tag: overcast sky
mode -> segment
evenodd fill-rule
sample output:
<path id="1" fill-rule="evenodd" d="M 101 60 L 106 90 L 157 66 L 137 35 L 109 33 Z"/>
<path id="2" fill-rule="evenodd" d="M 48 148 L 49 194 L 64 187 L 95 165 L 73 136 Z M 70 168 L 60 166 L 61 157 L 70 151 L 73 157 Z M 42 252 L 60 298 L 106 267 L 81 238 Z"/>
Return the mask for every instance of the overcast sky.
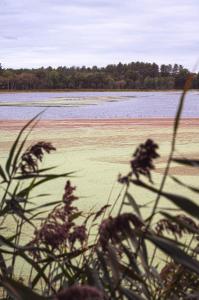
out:
<path id="1" fill-rule="evenodd" d="M 112 63 L 138 61 L 165 63 L 172 63 L 177 62 L 192 70 L 199 57 L 199 0 L 72 0 L 0 0 L 0 61 L 5 68 L 10 67 L 16 68 L 21 67 L 59 66 L 63 65 L 70 66 L 95 65 L 102 66 Z"/>

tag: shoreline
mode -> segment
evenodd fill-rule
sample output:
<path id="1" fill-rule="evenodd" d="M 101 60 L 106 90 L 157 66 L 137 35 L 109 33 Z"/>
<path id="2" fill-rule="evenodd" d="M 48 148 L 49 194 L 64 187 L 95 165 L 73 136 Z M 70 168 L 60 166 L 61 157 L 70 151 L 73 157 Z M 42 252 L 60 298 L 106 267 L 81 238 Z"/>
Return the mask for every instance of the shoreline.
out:
<path id="1" fill-rule="evenodd" d="M 114 127 L 123 126 L 121 127 L 128 126 L 151 126 L 158 127 L 156 126 L 165 127 L 172 127 L 174 120 L 173 118 L 153 118 L 135 119 L 115 118 L 113 119 L 68 119 L 58 120 L 52 119 L 40 120 L 36 127 L 37 128 L 62 128 L 69 127 L 67 128 L 84 127 Z M 6 129 L 13 130 L 20 128 L 27 123 L 28 120 L 9 120 L 0 120 L 0 130 Z M 199 126 L 199 118 L 185 118 L 180 120 L 180 126 Z"/>
<path id="2" fill-rule="evenodd" d="M 43 89 L 41 90 L 37 89 L 33 89 L 31 90 L 0 90 L 0 94 L 4 94 L 21 93 L 46 93 L 46 92 L 51 93 L 55 92 L 58 93 L 69 92 L 67 93 L 90 92 L 116 92 L 114 93 L 121 92 L 182 92 L 182 89 Z M 199 91 L 199 89 L 191 89 L 188 91 Z"/>

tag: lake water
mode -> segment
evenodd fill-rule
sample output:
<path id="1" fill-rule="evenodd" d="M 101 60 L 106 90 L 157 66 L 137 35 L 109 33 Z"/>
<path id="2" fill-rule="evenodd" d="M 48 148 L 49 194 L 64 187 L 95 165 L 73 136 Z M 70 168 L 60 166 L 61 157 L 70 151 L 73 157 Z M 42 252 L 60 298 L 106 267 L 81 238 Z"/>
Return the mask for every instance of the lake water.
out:
<path id="1" fill-rule="evenodd" d="M 0 120 L 29 119 L 36 115 L 39 112 L 46 108 L 46 110 L 41 118 L 46 119 L 89 119 L 134 118 L 170 118 L 174 117 L 181 93 L 180 91 L 169 91 L 165 92 L 40 92 L 18 93 L 0 93 Z M 199 117 L 199 91 L 190 91 L 186 97 L 185 105 L 183 113 L 183 117 L 188 118 L 195 118 Z"/>

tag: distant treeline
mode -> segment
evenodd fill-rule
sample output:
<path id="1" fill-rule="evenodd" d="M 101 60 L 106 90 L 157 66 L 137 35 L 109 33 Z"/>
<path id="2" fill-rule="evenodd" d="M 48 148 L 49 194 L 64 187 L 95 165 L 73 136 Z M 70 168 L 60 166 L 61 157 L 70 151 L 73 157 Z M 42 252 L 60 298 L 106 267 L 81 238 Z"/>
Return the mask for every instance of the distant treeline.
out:
<path id="1" fill-rule="evenodd" d="M 171 64 L 167 65 L 163 64 L 159 66 L 155 63 L 133 62 L 127 64 L 118 63 L 117 65 L 112 64 L 100 68 L 96 66 L 90 67 L 61 67 L 55 68 L 49 67 L 45 68 L 43 67 L 36 69 L 5 69 L 0 65 L 0 90 L 17 90 L 48 89 L 128 89 L 179 89 L 183 88 L 187 75 L 191 72 L 181 65 L 176 64 L 172 65 Z M 194 79 L 192 84 L 192 88 L 199 88 L 199 73 L 194 74 Z"/>

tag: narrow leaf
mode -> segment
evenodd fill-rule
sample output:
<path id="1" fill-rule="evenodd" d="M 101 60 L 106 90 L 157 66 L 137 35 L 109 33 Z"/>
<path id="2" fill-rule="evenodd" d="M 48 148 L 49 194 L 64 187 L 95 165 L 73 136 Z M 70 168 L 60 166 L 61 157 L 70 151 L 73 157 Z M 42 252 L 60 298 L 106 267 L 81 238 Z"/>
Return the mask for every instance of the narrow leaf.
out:
<path id="1" fill-rule="evenodd" d="M 73 172 L 69 172 L 67 173 L 60 174 L 54 175 L 50 175 L 46 178 L 40 180 L 36 182 L 30 186 L 22 190 L 18 193 L 18 196 L 23 196 L 29 193 L 31 190 L 40 185 L 51 180 L 57 179 L 62 177 L 66 177 L 70 176 Z"/>
<path id="2" fill-rule="evenodd" d="M 132 182 L 137 185 L 140 186 L 141 186 L 157 194 L 160 193 L 161 196 L 163 196 L 169 200 L 174 204 L 182 209 L 182 210 L 196 218 L 199 219 L 199 206 L 190 200 L 190 199 L 180 195 L 164 192 L 163 191 L 161 192 L 157 189 L 142 182 L 137 180 L 133 180 Z"/>
<path id="3" fill-rule="evenodd" d="M 43 112 L 44 111 L 42 111 L 33 118 L 21 129 L 19 133 L 10 150 L 6 164 L 6 170 L 8 175 L 10 175 L 10 169 L 14 155 L 18 144 L 21 137 L 23 133 L 26 129 L 27 128 L 29 127 L 31 123 L 35 121 Z"/>
<path id="4" fill-rule="evenodd" d="M 180 180 L 177 178 L 173 176 L 171 176 L 172 180 L 182 186 L 186 188 L 187 188 L 193 192 L 198 193 L 199 193 L 199 188 L 197 188 L 193 186 L 188 185 L 184 183 Z"/>
<path id="5" fill-rule="evenodd" d="M 19 300 L 36 300 L 53 299 L 52 297 L 50 298 L 43 297 L 39 295 L 34 292 L 29 288 L 25 286 L 19 282 L 9 278 L 8 278 L 1 280 L 1 283 L 3 286 L 14 299 Z"/>
<path id="6" fill-rule="evenodd" d="M 126 195 L 127 198 L 129 202 L 132 206 L 137 215 L 141 218 L 141 215 L 139 207 L 136 202 L 136 201 L 132 195 L 127 192 Z"/>
<path id="7" fill-rule="evenodd" d="M 103 291 L 103 287 L 98 274 L 97 270 L 94 267 L 90 268 L 87 264 L 85 271 L 86 274 L 88 279 L 88 284 L 97 288 L 98 289 Z"/>
<path id="8" fill-rule="evenodd" d="M 131 290 L 128 289 L 123 287 L 120 287 L 119 289 L 126 298 L 130 300 L 144 300 L 146 299 L 142 297 L 136 293 Z"/>
<path id="9" fill-rule="evenodd" d="M 146 236 L 147 239 L 151 241 L 151 242 L 165 253 L 171 257 L 174 261 L 186 267 L 190 270 L 198 274 L 199 274 L 199 262 L 187 254 L 177 246 L 175 242 L 172 242 L 172 241 L 165 238 L 154 235 L 147 233 Z"/>
<path id="10" fill-rule="evenodd" d="M 174 162 L 188 166 L 195 167 L 199 168 L 199 161 L 198 159 L 192 160 L 194 159 L 185 159 L 175 158 L 171 160 L 175 161 Z"/>
<path id="11" fill-rule="evenodd" d="M 7 183 L 7 178 L 3 169 L 0 164 L 0 175 L 5 183 L 6 181 Z"/>

